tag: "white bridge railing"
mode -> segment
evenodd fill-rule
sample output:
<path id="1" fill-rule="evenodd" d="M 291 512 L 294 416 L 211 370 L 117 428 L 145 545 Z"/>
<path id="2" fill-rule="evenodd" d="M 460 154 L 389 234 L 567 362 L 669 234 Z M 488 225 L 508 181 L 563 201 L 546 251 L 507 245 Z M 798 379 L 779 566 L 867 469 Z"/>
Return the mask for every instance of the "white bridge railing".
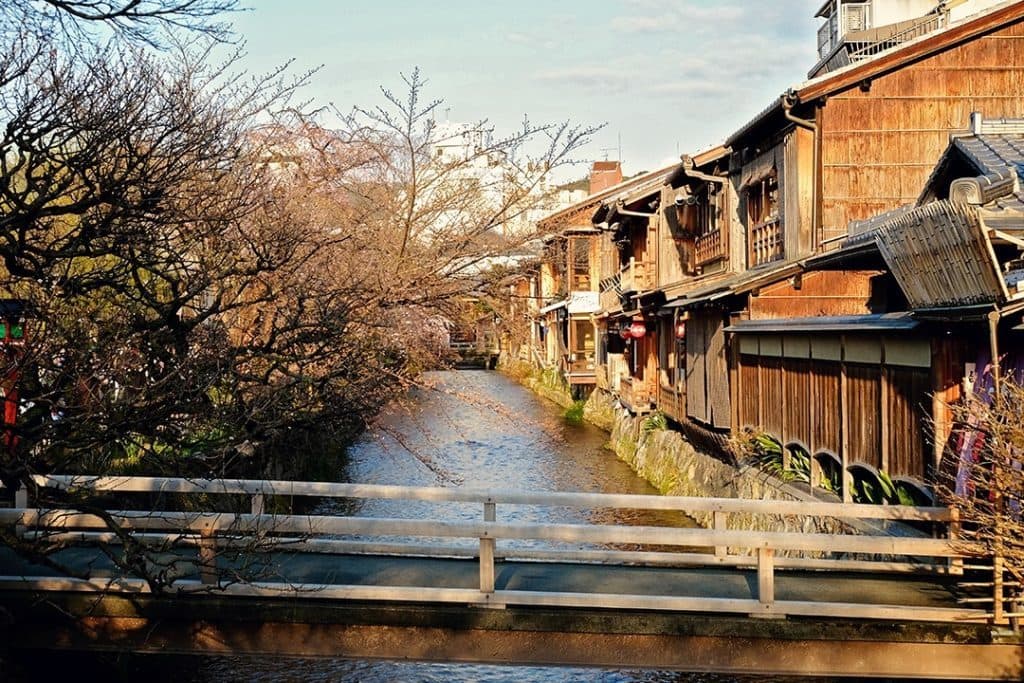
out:
<path id="1" fill-rule="evenodd" d="M 520 605 L 728 612 L 776 616 L 786 615 L 940 621 L 986 618 L 990 615 L 978 609 L 775 599 L 776 570 L 783 569 L 959 574 L 963 569 L 965 544 L 957 542 L 958 520 L 955 509 L 936 507 L 873 506 L 836 503 L 553 492 L 549 493 L 304 482 L 127 477 L 50 476 L 37 478 L 38 485 L 91 492 L 246 496 L 247 513 L 135 510 L 109 511 L 109 520 L 75 510 L 31 508 L 24 491 L 17 492 L 15 508 L 0 510 L 0 522 L 16 526 L 20 534 L 52 542 L 116 542 L 125 531 L 144 541 L 195 547 L 200 580 L 176 580 L 171 588 L 184 591 L 216 589 L 239 595 L 282 595 L 363 600 L 451 602 L 484 605 Z M 263 581 L 236 583 L 221 581 L 216 567 L 217 553 L 227 547 L 248 547 L 258 538 L 260 552 L 276 549 L 316 553 L 472 557 L 479 563 L 479 588 L 467 589 L 432 587 L 303 584 Z M 495 565 L 501 558 L 632 565 L 749 567 L 757 570 L 756 598 L 740 599 L 718 597 L 502 590 L 495 587 Z M 467 503 L 481 506 L 477 520 L 378 518 L 268 513 L 270 496 L 364 499 L 397 499 L 433 503 Z M 542 506 L 556 508 L 628 509 L 711 513 L 715 528 L 691 528 L 498 521 L 498 506 Z M 880 520 L 927 523 L 938 537 L 898 536 L 880 533 L 818 533 L 752 531 L 732 528 L 764 516 L 793 516 L 867 521 Z M 5 586 L 32 584 L 36 588 L 91 590 L 148 590 L 144 581 L 108 581 L 9 576 L 0 578 Z M 501 548 L 498 543 L 515 540 L 564 542 L 591 546 L 577 549 Z M 472 540 L 471 546 L 407 541 L 411 538 Z"/>

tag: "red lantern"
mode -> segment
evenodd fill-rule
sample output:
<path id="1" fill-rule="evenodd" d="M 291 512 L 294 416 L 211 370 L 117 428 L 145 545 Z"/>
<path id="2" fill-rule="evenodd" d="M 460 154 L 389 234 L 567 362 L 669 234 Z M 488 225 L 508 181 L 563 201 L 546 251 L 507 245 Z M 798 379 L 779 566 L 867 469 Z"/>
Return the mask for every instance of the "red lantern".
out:
<path id="1" fill-rule="evenodd" d="M 684 321 L 680 321 L 676 323 L 675 331 L 675 335 L 678 340 L 684 340 L 686 335 L 686 325 Z"/>
<path id="2" fill-rule="evenodd" d="M 620 337 L 624 340 L 628 340 L 631 336 L 631 327 L 628 325 L 624 325 L 619 331 Z"/>
<path id="3" fill-rule="evenodd" d="M 646 327 L 643 321 L 641 320 L 639 321 L 635 321 L 629 326 L 629 330 L 630 334 L 633 338 L 640 339 L 644 337 L 646 333 Z"/>

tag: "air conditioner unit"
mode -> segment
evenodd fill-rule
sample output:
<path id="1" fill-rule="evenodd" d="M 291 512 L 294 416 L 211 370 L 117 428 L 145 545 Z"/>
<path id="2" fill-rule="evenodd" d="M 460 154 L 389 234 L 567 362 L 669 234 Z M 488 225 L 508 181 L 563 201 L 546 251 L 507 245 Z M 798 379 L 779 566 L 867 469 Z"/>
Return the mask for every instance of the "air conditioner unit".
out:
<path id="1" fill-rule="evenodd" d="M 861 4 L 850 4 L 842 5 L 843 19 L 843 30 L 844 34 L 852 31 L 858 31 L 865 30 L 871 27 L 871 6 L 868 2 Z"/>

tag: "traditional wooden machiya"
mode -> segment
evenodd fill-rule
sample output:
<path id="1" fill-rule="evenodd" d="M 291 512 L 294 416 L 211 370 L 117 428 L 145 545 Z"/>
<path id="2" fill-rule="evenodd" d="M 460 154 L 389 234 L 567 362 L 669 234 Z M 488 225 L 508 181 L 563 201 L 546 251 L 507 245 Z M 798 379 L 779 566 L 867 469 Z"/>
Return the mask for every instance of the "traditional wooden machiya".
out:
<path id="1" fill-rule="evenodd" d="M 686 432 L 719 444 L 746 429 L 766 432 L 848 475 L 853 467 L 925 483 L 938 471 L 951 431 L 949 404 L 975 388 L 964 377 L 998 373 L 1008 345 L 1018 344 L 1016 297 L 1024 288 L 1018 251 L 1023 204 L 1017 206 L 1020 122 L 1013 118 L 1024 114 L 1024 2 L 846 2 L 835 0 L 822 5 L 819 58 L 807 81 L 790 87 L 719 146 L 681 159 L 680 164 L 607 190 L 591 203 L 595 262 L 600 264 L 596 348 L 598 386 L 613 393 L 633 414 L 658 409 Z M 629 332 L 634 323 L 643 323 L 643 336 Z"/>

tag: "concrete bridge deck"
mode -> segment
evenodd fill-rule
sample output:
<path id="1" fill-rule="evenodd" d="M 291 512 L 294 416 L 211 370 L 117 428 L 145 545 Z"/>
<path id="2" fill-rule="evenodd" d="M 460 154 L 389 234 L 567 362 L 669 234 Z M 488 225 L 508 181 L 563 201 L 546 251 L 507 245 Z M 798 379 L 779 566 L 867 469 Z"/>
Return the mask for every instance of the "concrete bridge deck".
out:
<path id="1" fill-rule="evenodd" d="M 656 610 L 658 599 L 670 610 L 673 598 L 749 601 L 752 608 L 758 606 L 758 572 L 736 568 L 619 566 L 560 562 L 496 561 L 494 603 L 505 597 L 513 603 L 521 601 L 509 593 L 635 596 L 637 605 Z M 390 589 L 444 589 L 479 593 L 479 567 L 476 559 L 346 555 L 298 552 L 282 552 L 247 556 L 244 563 L 219 561 L 224 586 L 239 577 L 263 586 L 278 585 L 280 594 L 294 593 L 296 598 L 327 598 L 338 594 L 342 587 L 372 587 Z M 932 608 L 938 616 L 949 610 L 967 624 L 966 613 L 957 602 L 957 576 L 898 576 L 849 572 L 779 571 L 775 579 L 775 600 L 783 602 L 834 603 L 895 608 Z M 88 547 L 61 551 L 51 558 L 72 570 L 87 571 L 95 585 L 123 576 L 107 557 Z M 21 577 L 33 577 L 43 585 L 46 578 L 55 580 L 48 585 L 59 586 L 64 574 L 21 558 L 6 548 L 0 548 L 0 585 L 18 583 Z M 189 592 L 216 592 L 216 586 L 202 591 L 198 572 L 181 574 L 178 581 Z M 180 559 L 192 568 L 196 559 L 181 554 Z M 642 598 L 656 599 L 652 605 Z M 424 602 L 432 599 L 423 593 Z"/>
<path id="2" fill-rule="evenodd" d="M 1021 680 L 1024 675 L 1024 643 L 983 608 L 993 603 L 992 577 L 965 575 L 963 552 L 943 537 L 752 531 L 717 526 L 731 514 L 788 514 L 906 520 L 934 525 L 956 520 L 949 510 L 748 501 L 563 493 L 489 492 L 334 484 L 130 479 L 91 481 L 91 486 L 210 492 L 252 496 L 251 512 L 113 511 L 103 519 L 71 510 L 34 509 L 24 504 L 0 514 L 23 538 L 76 545 L 52 553 L 49 559 L 81 575 L 75 579 L 0 549 L 0 597 L 18 626 L 4 636 L 18 648 L 119 648 L 174 651 L 661 668 L 699 671 L 964 680 Z M 304 516 L 264 514 L 265 497 L 297 491 L 313 495 L 400 497 L 483 503 L 483 521 Z M 495 521 L 498 504 L 619 506 L 673 509 L 702 508 L 716 512 L 715 529 L 510 522 Z M 111 523 L 148 545 L 149 568 L 165 568 L 174 576 L 156 593 L 138 576 L 118 570 L 104 552 L 120 552 Z M 549 540 L 576 546 L 561 550 L 513 549 L 503 544 Z M 976 601 L 962 604 L 965 589 Z"/>

